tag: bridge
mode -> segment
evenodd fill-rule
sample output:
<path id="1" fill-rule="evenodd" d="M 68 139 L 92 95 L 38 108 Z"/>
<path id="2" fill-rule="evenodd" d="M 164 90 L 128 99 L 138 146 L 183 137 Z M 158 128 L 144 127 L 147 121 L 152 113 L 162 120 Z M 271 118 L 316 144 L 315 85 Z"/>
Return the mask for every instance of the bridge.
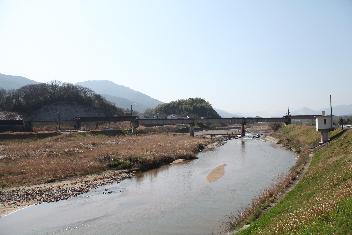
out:
<path id="1" fill-rule="evenodd" d="M 294 120 L 315 120 L 319 115 L 287 115 L 282 117 L 272 117 L 268 118 L 260 117 L 244 117 L 222 118 L 201 118 L 197 119 L 191 118 L 167 119 L 165 118 L 150 119 L 139 118 L 136 116 L 122 116 L 100 117 L 77 117 L 70 121 L 75 123 L 74 129 L 80 129 L 82 122 L 122 122 L 127 121 L 131 122 L 133 130 L 139 126 L 139 125 L 150 126 L 179 125 L 177 124 L 189 125 L 190 129 L 190 133 L 193 137 L 194 133 L 194 126 L 199 123 L 209 124 L 210 123 L 220 123 L 226 125 L 230 125 L 237 124 L 241 125 L 241 135 L 244 136 L 245 134 L 245 124 L 262 123 L 281 123 L 290 124 Z M 22 120 L 0 120 L 0 129 L 11 130 L 13 126 L 31 126 L 31 124 Z M 58 122 L 55 119 L 54 123 Z M 27 127 L 22 129 L 28 129 Z"/>
<path id="2" fill-rule="evenodd" d="M 289 124 L 290 123 L 290 119 L 285 117 L 279 118 L 264 118 L 254 117 L 256 118 L 250 117 L 235 117 L 233 118 L 216 118 L 188 119 L 137 119 L 140 125 L 149 126 L 175 125 L 180 124 L 186 124 L 193 125 L 197 123 L 218 123 L 220 122 L 226 124 L 245 124 L 254 123 L 265 122 L 270 123 L 277 122 L 281 122 Z"/>
<path id="3" fill-rule="evenodd" d="M 0 131 L 18 131 L 23 130 L 24 124 L 23 120 L 0 120 Z"/>
<path id="4" fill-rule="evenodd" d="M 237 124 L 241 124 L 241 136 L 245 135 L 245 124 L 262 123 L 281 123 L 290 124 L 294 120 L 312 120 L 321 115 L 287 115 L 282 117 L 272 117 L 268 118 L 260 117 L 244 117 L 222 118 L 201 118 L 197 119 L 191 118 L 180 118 L 176 119 L 156 118 L 139 118 L 136 116 L 130 116 L 108 117 L 78 117 L 75 119 L 77 128 L 81 127 L 81 122 L 115 122 L 130 121 L 133 128 L 137 128 L 139 125 L 146 126 L 156 126 L 173 125 L 177 125 L 181 124 L 190 126 L 190 133 L 193 137 L 194 133 L 193 128 L 198 123 L 219 123 L 227 125 Z"/>
<path id="5" fill-rule="evenodd" d="M 262 123 L 274 123 L 276 122 L 290 124 L 292 120 L 312 120 L 321 115 L 288 115 L 281 117 L 272 117 L 268 118 L 260 117 L 244 117 L 222 118 L 201 118 L 197 119 L 193 118 L 180 118 L 176 119 L 158 118 L 139 118 L 136 116 L 130 116 L 96 117 L 78 117 L 73 120 L 80 122 L 116 122 L 129 121 L 139 125 L 148 126 L 153 126 L 174 125 L 181 124 L 190 125 L 194 125 L 197 123 L 213 123 L 220 122 L 226 124 L 239 124 Z"/>
<path id="6" fill-rule="evenodd" d="M 315 120 L 319 115 L 287 115 L 282 117 L 272 117 L 268 118 L 260 117 L 244 117 L 222 118 L 216 118 L 186 119 L 135 119 L 138 125 L 149 126 L 153 126 L 174 125 L 181 124 L 190 125 L 190 131 L 191 135 L 194 135 L 192 128 L 198 123 L 220 123 L 228 125 L 235 124 L 241 124 L 241 136 L 245 135 L 245 124 L 262 123 L 280 123 L 291 124 L 292 120 Z"/>

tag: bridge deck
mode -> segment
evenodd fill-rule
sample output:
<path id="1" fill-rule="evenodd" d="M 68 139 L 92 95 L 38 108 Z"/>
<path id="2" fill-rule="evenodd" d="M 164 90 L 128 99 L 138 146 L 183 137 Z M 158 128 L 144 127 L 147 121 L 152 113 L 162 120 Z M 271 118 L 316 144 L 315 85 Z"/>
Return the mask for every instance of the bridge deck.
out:
<path id="1" fill-rule="evenodd" d="M 88 122 L 119 122 L 126 121 L 137 122 L 141 125 L 150 126 L 175 125 L 180 124 L 193 125 L 197 123 L 213 123 L 234 124 L 264 123 L 282 122 L 286 123 L 290 123 L 291 120 L 300 120 L 298 119 L 307 120 L 312 120 L 321 115 L 293 115 L 295 116 L 272 117 L 268 118 L 258 117 L 244 117 L 222 118 L 212 118 L 190 119 L 140 119 L 136 116 L 127 116 L 105 117 L 80 117 L 71 121 Z M 0 120 L 0 125 L 23 125 L 23 120 Z M 57 122 L 55 119 L 53 122 Z"/>
<path id="2" fill-rule="evenodd" d="M 156 126 L 161 125 L 167 125 L 188 124 L 192 124 L 204 122 L 211 122 L 209 123 L 220 122 L 226 124 L 238 124 L 261 123 L 276 123 L 274 122 L 290 123 L 290 120 L 297 120 L 302 119 L 307 120 L 311 120 L 315 119 L 318 115 L 293 115 L 295 116 L 273 117 L 268 118 L 258 117 L 244 117 L 222 118 L 214 118 L 192 119 L 137 119 L 140 125 L 145 125 L 149 126 L 154 125 Z"/>
<path id="3" fill-rule="evenodd" d="M 142 125 L 169 125 L 186 124 L 205 123 L 203 122 L 210 123 L 218 123 L 220 122 L 226 124 L 240 124 L 253 123 L 266 122 L 270 123 L 275 122 L 287 122 L 288 120 L 287 118 L 283 117 L 281 118 L 215 118 L 193 119 L 138 119 L 139 124 Z"/>

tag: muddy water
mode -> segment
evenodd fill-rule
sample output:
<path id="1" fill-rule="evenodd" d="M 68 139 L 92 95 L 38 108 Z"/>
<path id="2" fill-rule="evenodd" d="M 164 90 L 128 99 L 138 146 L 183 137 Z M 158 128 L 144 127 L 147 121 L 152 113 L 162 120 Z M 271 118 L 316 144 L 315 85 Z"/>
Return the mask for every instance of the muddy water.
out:
<path id="1" fill-rule="evenodd" d="M 134 178 L 125 180 L 120 183 L 102 187 L 88 193 L 72 199 L 55 203 L 43 204 L 27 208 L 0 219 L 0 234 L 206 234 L 219 233 L 223 228 L 223 224 L 228 220 L 228 216 L 247 206 L 253 198 L 277 179 L 278 175 L 286 173 L 295 162 L 295 157 L 292 153 L 266 142 L 247 139 L 249 140 L 232 140 L 214 151 L 199 154 L 199 159 L 188 162 L 180 162 L 144 173 Z"/>

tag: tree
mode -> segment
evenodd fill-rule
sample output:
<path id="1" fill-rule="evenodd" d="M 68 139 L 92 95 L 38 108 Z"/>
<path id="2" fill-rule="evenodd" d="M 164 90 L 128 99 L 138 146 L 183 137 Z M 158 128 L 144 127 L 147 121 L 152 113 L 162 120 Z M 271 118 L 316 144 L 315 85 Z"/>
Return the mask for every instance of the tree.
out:
<path id="1" fill-rule="evenodd" d="M 344 119 L 342 118 L 340 118 L 338 123 L 341 127 L 343 130 L 344 126 L 343 127 L 344 124 Z"/>

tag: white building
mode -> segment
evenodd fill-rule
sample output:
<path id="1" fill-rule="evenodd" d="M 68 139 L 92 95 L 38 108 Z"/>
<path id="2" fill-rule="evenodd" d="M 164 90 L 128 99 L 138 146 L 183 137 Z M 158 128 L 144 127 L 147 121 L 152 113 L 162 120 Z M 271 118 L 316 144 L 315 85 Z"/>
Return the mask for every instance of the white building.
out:
<path id="1" fill-rule="evenodd" d="M 323 111 L 322 114 L 322 116 L 317 117 L 316 120 L 316 130 L 320 132 L 321 134 L 321 142 L 319 143 L 325 143 L 329 141 L 329 135 L 328 137 L 329 131 L 334 130 L 334 128 L 333 117 L 325 115 L 325 111 Z"/>
<path id="2" fill-rule="evenodd" d="M 172 115 L 169 115 L 165 118 L 170 119 L 176 119 L 181 118 L 179 116 L 175 114 L 170 114 Z"/>
<path id="3" fill-rule="evenodd" d="M 329 130 L 333 128 L 333 126 L 332 121 L 330 116 L 320 116 L 316 118 L 316 130 L 318 131 L 325 130 Z"/>

